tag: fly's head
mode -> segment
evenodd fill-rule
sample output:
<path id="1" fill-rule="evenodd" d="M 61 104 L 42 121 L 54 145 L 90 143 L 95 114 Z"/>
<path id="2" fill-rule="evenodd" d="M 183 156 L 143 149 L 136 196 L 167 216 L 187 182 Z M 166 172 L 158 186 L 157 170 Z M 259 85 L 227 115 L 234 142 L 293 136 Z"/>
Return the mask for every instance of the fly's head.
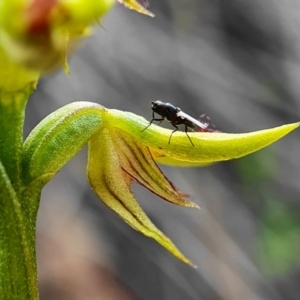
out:
<path id="1" fill-rule="evenodd" d="M 156 101 L 152 101 L 152 107 L 151 107 L 153 111 L 154 112 L 164 117 L 165 117 L 165 112 L 167 108 L 167 103 L 165 103 L 159 100 L 154 100 Z"/>

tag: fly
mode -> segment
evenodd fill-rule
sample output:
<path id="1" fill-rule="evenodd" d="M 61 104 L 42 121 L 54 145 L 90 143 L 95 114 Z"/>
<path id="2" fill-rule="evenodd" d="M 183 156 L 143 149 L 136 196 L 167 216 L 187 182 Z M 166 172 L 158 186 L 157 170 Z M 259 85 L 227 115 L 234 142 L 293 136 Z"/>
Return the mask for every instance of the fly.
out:
<path id="1" fill-rule="evenodd" d="M 173 105 L 169 103 L 165 103 L 159 100 L 155 100 L 157 101 L 152 101 L 152 119 L 147 127 L 143 131 L 147 129 L 154 121 L 159 121 L 158 126 L 163 120 L 167 119 L 175 129 L 172 132 L 169 139 L 169 145 L 171 140 L 172 135 L 178 130 L 178 125 L 185 125 L 185 132 L 191 143 L 193 147 L 194 145 L 192 141 L 188 134 L 188 128 L 194 130 L 196 125 L 199 129 L 199 131 L 206 132 L 211 132 L 216 131 L 210 128 L 210 119 L 204 115 L 199 117 L 205 116 L 207 118 L 205 123 L 195 119 L 182 111 L 180 108 Z M 155 118 L 155 113 L 161 116 L 161 118 Z"/>

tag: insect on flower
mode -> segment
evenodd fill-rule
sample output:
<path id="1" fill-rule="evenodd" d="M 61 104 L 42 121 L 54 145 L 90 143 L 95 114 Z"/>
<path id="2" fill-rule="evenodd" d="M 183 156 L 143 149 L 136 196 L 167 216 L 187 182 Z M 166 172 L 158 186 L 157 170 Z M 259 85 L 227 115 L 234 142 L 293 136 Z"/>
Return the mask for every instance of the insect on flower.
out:
<path id="1" fill-rule="evenodd" d="M 210 123 L 210 118 L 205 115 L 201 115 L 200 118 L 202 120 L 197 120 L 185 113 L 178 107 L 175 106 L 170 103 L 165 103 L 159 100 L 155 100 L 157 101 L 152 101 L 152 119 L 147 127 L 142 130 L 144 131 L 155 121 L 159 121 L 158 126 L 163 120 L 167 119 L 175 129 L 172 132 L 169 139 L 169 145 L 171 140 L 172 135 L 178 130 L 178 125 L 185 125 L 185 132 L 191 143 L 193 147 L 194 145 L 192 141 L 188 134 L 188 128 L 194 132 L 195 127 L 198 127 L 198 131 L 203 132 L 217 132 L 213 128 L 215 127 Z M 161 116 L 161 118 L 155 118 L 155 113 Z M 204 120 L 204 122 L 201 121 Z"/>

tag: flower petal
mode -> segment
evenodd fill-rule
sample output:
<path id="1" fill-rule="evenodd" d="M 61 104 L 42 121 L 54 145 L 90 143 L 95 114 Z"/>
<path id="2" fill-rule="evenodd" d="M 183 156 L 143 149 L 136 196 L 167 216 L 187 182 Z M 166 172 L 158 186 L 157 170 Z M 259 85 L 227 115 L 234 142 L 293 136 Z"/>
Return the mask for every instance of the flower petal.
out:
<path id="1" fill-rule="evenodd" d="M 180 191 L 171 183 L 168 180 L 158 167 L 155 162 L 148 147 L 139 142 L 136 142 L 129 134 L 122 130 L 117 130 L 114 135 L 114 144 L 115 144 L 119 154 L 119 159 L 125 172 L 136 181 L 160 197 L 172 203 L 188 207 L 200 207 L 196 204 L 186 200 L 187 196 Z"/>
<path id="2" fill-rule="evenodd" d="M 153 238 L 168 250 L 175 256 L 184 262 L 192 266 L 193 265 L 162 232 L 157 229 L 141 208 L 134 197 L 130 187 L 133 177 L 124 170 L 128 163 L 127 158 L 119 159 L 125 153 L 120 151 L 120 143 L 115 143 L 116 135 L 107 128 L 103 128 L 89 140 L 89 149 L 87 173 L 90 183 L 94 191 L 105 204 L 115 212 L 127 223 L 132 227 L 146 235 Z M 124 152 L 128 154 L 128 149 Z M 127 161 L 123 166 L 124 160 Z"/>

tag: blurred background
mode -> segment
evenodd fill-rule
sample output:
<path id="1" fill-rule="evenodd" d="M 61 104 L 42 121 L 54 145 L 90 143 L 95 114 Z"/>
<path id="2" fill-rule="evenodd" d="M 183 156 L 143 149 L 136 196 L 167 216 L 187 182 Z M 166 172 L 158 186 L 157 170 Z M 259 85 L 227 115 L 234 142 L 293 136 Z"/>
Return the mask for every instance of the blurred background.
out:
<path id="1" fill-rule="evenodd" d="M 170 180 L 202 207 L 201 211 L 175 206 L 161 200 L 141 187 L 133 186 L 136 197 L 154 223 L 198 266 L 197 271 L 180 262 L 154 241 L 136 232 L 109 210 L 91 191 L 85 176 L 86 149 L 80 152 L 43 190 L 38 219 L 37 244 L 40 294 L 42 300 L 84 299 L 127 300 L 196 300 L 299 299 L 300 287 L 300 174 L 299 129 L 268 148 L 239 160 L 221 163 L 201 168 L 161 168 Z M 64 105 L 74 101 L 90 101 L 99 103 L 107 107 L 130 111 L 151 119 L 151 101 L 157 99 L 175 104 L 196 118 L 203 113 L 209 115 L 219 130 L 226 132 L 245 132 L 268 128 L 300 120 L 300 37 L 299 28 L 300 24 L 299 3 L 289 0 L 243 0 L 150 0 L 150 10 L 157 16 L 153 19 L 136 13 L 118 5 L 107 15 L 95 32 L 72 57 L 70 63 L 71 75 L 69 79 L 61 70 L 43 78 L 28 105 L 25 135 L 45 116 Z"/>

